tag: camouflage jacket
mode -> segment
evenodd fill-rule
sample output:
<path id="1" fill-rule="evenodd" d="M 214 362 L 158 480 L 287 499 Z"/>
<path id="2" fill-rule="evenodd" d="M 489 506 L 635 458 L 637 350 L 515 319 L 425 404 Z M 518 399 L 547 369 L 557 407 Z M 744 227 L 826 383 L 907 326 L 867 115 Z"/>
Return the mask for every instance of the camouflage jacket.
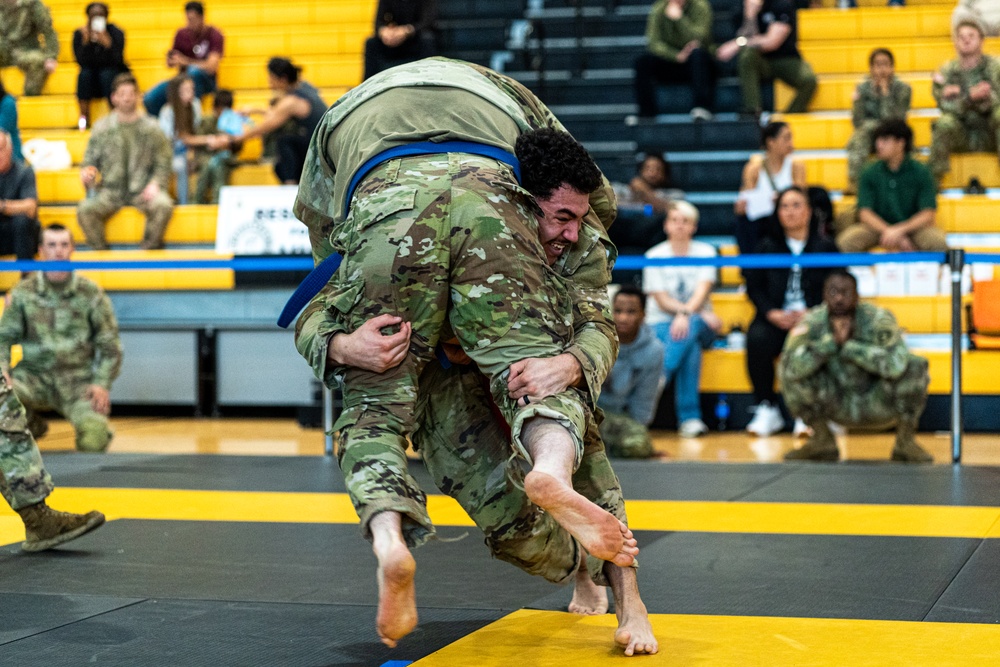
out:
<path id="1" fill-rule="evenodd" d="M 40 271 L 23 278 L 11 292 L 11 301 L 0 319 L 0 368 L 9 372 L 11 360 L 11 345 L 20 344 L 23 350 L 22 366 L 33 373 L 58 376 L 64 374 L 89 377 L 91 383 L 110 389 L 111 383 L 119 375 L 123 354 L 116 318 L 110 301 L 101 288 L 89 279 L 74 273 L 63 289 L 54 289 Z"/>
<path id="2" fill-rule="evenodd" d="M 852 122 L 855 127 L 859 127 L 867 121 L 879 121 L 892 118 L 904 119 L 911 104 L 912 89 L 910 85 L 896 78 L 891 81 L 888 95 L 881 95 L 870 77 L 858 84 L 855 92 L 852 109 Z"/>
<path id="3" fill-rule="evenodd" d="M 958 58 L 947 63 L 933 76 L 932 92 L 942 112 L 964 116 L 970 113 L 979 116 L 988 115 L 1000 102 L 1000 60 L 984 54 L 979 64 L 968 70 L 963 69 Z M 969 89 L 983 81 L 988 81 L 992 89 L 991 95 L 986 99 L 975 102 L 969 99 Z M 941 94 L 942 89 L 949 85 L 958 85 L 962 91 L 956 98 L 944 99 Z"/>
<path id="4" fill-rule="evenodd" d="M 687 0 L 683 7 L 680 19 L 674 20 L 667 17 L 665 13 L 668 0 L 660 0 L 654 3 L 648 16 L 645 34 L 647 51 L 668 60 L 676 61 L 678 53 L 691 41 L 699 41 L 703 48 L 712 50 L 712 36 L 713 15 L 712 8 L 707 0 Z"/>
<path id="5" fill-rule="evenodd" d="M 122 195 L 138 195 L 153 179 L 159 184 L 162 190 L 166 191 L 170 183 L 172 150 L 170 142 L 154 119 L 144 115 L 135 121 L 135 145 L 121 129 L 124 124 L 119 123 L 117 114 L 113 112 L 95 122 L 85 153 L 82 166 L 96 166 L 100 173 L 100 187 L 114 191 Z"/>
<path id="6" fill-rule="evenodd" d="M 42 4 L 41 0 L 17 0 L 14 4 L 0 1 L 0 53 L 6 53 L 14 49 L 41 49 L 48 58 L 57 59 L 60 49 L 57 35 L 54 30 L 50 13 L 47 7 Z"/>
<path id="7" fill-rule="evenodd" d="M 836 344 L 830 327 L 828 310 L 825 304 L 810 309 L 802 321 L 788 335 L 780 361 L 781 377 L 784 384 L 809 377 L 823 371 L 832 374 L 842 388 L 866 389 L 875 378 L 897 379 L 905 372 L 910 354 L 903 340 L 901 329 L 890 311 L 867 303 L 859 303 L 856 311 L 852 336 L 841 347 Z"/>

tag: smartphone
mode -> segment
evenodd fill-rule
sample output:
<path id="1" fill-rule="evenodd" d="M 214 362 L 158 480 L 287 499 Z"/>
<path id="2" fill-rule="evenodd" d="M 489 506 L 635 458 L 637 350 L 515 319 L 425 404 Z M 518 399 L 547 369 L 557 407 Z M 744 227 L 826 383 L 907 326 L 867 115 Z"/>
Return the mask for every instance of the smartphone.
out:
<path id="1" fill-rule="evenodd" d="M 96 16 L 91 19 L 90 26 L 91 30 L 98 33 L 106 31 L 107 23 L 106 18 L 101 16 Z"/>

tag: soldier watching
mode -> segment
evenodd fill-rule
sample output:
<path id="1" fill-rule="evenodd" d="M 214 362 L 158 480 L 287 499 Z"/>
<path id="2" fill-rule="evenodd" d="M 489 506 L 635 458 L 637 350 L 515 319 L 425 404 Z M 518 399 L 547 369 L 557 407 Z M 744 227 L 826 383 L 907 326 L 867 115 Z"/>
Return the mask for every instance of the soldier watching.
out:
<path id="1" fill-rule="evenodd" d="M 113 437 L 107 419 L 111 406 L 109 394 L 112 381 L 118 376 L 122 359 L 122 347 L 119 339 L 117 322 L 110 301 L 101 288 L 87 278 L 68 271 L 47 271 L 29 274 L 12 290 L 10 303 L 0 318 L 0 365 L 7 369 L 10 364 L 10 346 L 22 344 L 23 359 L 11 372 L 15 394 L 28 411 L 28 427 L 37 438 L 45 433 L 47 426 L 34 412 L 38 410 L 55 410 L 71 422 L 76 434 L 76 449 L 88 452 L 104 452 Z M 42 260 L 69 261 L 74 248 L 71 233 L 63 225 L 51 224 L 44 229 L 39 250 Z"/>
<path id="2" fill-rule="evenodd" d="M 983 53 L 983 30 L 976 22 L 965 21 L 958 24 L 954 34 L 954 43 L 958 57 L 944 65 L 933 77 L 933 94 L 941 111 L 941 116 L 933 125 L 930 155 L 928 166 L 938 183 L 950 169 L 949 155 L 956 152 L 987 151 L 997 152 L 1000 141 L 1000 61 Z"/>
<path id="3" fill-rule="evenodd" d="M 140 245 L 141 249 L 158 249 L 163 247 L 163 237 L 173 211 L 173 202 L 167 193 L 171 172 L 172 149 L 169 141 L 154 119 L 138 113 L 138 85 L 132 74 L 120 74 L 112 82 L 112 112 L 95 124 L 85 153 L 80 178 L 86 188 L 96 190 L 96 195 L 81 202 L 76 213 L 90 248 L 97 250 L 109 249 L 105 237 L 105 225 L 108 219 L 126 205 L 133 205 L 146 215 L 145 235 Z"/>
<path id="4" fill-rule="evenodd" d="M 902 337 L 902 332 L 891 312 L 871 304 L 859 303 L 856 280 L 850 273 L 841 269 L 832 271 L 824 283 L 822 304 L 812 309 L 790 333 L 785 345 L 779 368 L 784 397 L 789 410 L 812 428 L 813 434 L 804 446 L 785 455 L 785 460 L 837 461 L 840 453 L 828 422 L 867 429 L 896 427 L 896 439 L 890 460 L 914 463 L 932 462 L 933 457 L 914 440 L 919 418 L 925 406 L 929 381 L 927 360 L 910 353 Z"/>
<path id="5" fill-rule="evenodd" d="M 56 69 L 59 50 L 58 38 L 54 30 L 49 9 L 39 0 L 0 0 L 0 68 L 16 65 L 25 75 L 24 96 L 39 96 L 47 78 Z"/>

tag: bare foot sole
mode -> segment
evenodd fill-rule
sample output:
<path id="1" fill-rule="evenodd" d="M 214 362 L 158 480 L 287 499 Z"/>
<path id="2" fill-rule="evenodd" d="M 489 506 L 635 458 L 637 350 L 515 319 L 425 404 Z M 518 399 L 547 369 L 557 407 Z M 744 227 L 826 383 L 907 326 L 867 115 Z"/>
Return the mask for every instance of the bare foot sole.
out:
<path id="1" fill-rule="evenodd" d="M 658 652 L 658 643 L 654 637 L 652 628 L 647 616 L 644 614 L 637 617 L 621 619 L 614 636 L 615 642 L 623 649 L 626 656 L 645 654 L 654 654 Z"/>
<path id="2" fill-rule="evenodd" d="M 549 512 L 558 523 L 575 537 L 590 554 L 601 559 L 617 563 L 616 558 L 622 558 L 625 540 L 624 533 L 627 529 L 619 520 L 552 476 L 542 472 L 532 471 L 526 475 L 524 486 L 526 494 L 535 504 Z"/>
<path id="3" fill-rule="evenodd" d="M 568 606 L 568 612 L 583 615 L 602 615 L 608 612 L 609 605 L 607 588 L 594 583 L 585 567 L 582 567 L 576 577 L 573 597 Z"/>
<path id="4" fill-rule="evenodd" d="M 417 625 L 414 578 L 416 568 L 415 561 L 405 545 L 398 545 L 380 558 L 377 577 L 379 590 L 379 600 L 376 624 L 378 633 L 382 642 L 391 648 L 396 646 L 398 640 L 411 632 Z"/>

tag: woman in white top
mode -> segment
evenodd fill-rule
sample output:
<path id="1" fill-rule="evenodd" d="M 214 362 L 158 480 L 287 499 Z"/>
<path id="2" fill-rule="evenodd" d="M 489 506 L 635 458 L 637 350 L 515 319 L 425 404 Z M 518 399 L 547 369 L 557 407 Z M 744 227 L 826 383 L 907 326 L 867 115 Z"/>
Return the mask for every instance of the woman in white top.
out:
<path id="1" fill-rule="evenodd" d="M 766 225 L 773 224 L 774 203 L 779 193 L 794 185 L 806 190 L 806 170 L 804 162 L 792 158 L 794 147 L 791 130 L 787 123 L 779 121 L 769 122 L 761 131 L 763 154 L 752 156 L 744 167 L 739 196 L 734 207 L 737 218 L 736 235 L 741 254 L 752 253 L 760 239 L 771 231 Z"/>
<path id="2" fill-rule="evenodd" d="M 666 384 L 674 378 L 679 434 L 683 437 L 698 437 L 708 430 L 701 418 L 699 392 L 702 345 L 712 340 L 721 327 L 721 319 L 711 311 L 710 293 L 717 277 L 717 269 L 712 266 L 663 266 L 643 268 L 643 289 L 649 296 L 646 320 L 665 347 L 664 370 Z M 677 201 L 670 205 L 664 227 L 668 240 L 653 247 L 646 254 L 646 258 L 697 257 L 716 257 L 715 247 L 693 239 L 699 216 L 697 209 L 686 201 Z"/>

